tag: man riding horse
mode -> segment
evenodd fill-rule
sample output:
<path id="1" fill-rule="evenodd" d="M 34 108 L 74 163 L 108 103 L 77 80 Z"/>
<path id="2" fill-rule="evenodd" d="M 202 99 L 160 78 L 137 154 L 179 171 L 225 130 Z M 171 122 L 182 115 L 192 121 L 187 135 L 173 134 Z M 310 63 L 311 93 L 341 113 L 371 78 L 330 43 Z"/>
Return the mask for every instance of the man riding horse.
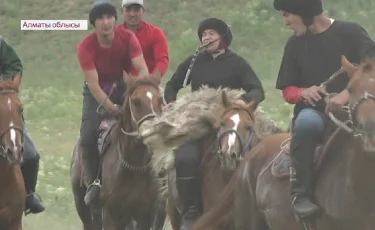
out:
<path id="1" fill-rule="evenodd" d="M 81 130 L 80 131 L 80 145 L 82 149 L 83 160 L 83 164 L 86 174 L 87 181 L 89 185 L 84 199 L 87 206 L 95 203 L 99 200 L 100 184 L 93 183 L 97 176 L 99 161 L 99 153 L 97 143 L 99 134 L 100 118 L 97 109 L 101 104 L 111 115 L 115 116 L 120 111 L 116 104 L 122 104 L 125 87 L 124 80 L 132 64 L 140 76 L 144 76 L 148 75 L 148 71 L 140 45 L 135 35 L 131 31 L 125 30 L 115 30 L 117 16 L 116 9 L 109 1 L 97 1 L 93 5 L 89 14 L 89 20 L 95 30 L 81 41 L 78 47 L 78 59 L 84 75 L 83 106 Z"/>
<path id="2" fill-rule="evenodd" d="M 330 99 L 326 109 L 330 111 L 336 111 L 348 103 L 349 94 L 346 88 L 349 78 L 345 75 L 337 77 L 334 81 L 329 84 L 326 90 L 318 85 L 326 80 L 341 67 L 341 55 L 345 55 L 351 63 L 359 63 L 367 55 L 374 50 L 375 45 L 365 30 L 356 23 L 331 19 L 322 14 L 323 9 L 321 0 L 274 0 L 274 6 L 282 15 L 287 26 L 294 31 L 294 35 L 290 37 L 286 44 L 276 85 L 277 89 L 281 90 L 285 101 L 291 104 L 295 104 L 292 122 L 290 153 L 293 160 L 290 167 L 291 173 L 291 186 L 292 204 L 295 214 L 301 219 L 313 216 L 319 212 L 320 208 L 314 201 L 312 196 L 313 178 L 313 157 L 316 146 L 322 141 L 322 137 L 327 129 L 328 119 L 325 113 L 325 104 L 322 98 L 329 93 L 338 93 Z"/>
<path id="3" fill-rule="evenodd" d="M 150 23 L 143 20 L 144 15 L 146 10 L 144 5 L 143 0 L 122 0 L 122 14 L 124 18 L 124 22 L 116 27 L 116 30 L 121 30 L 126 29 L 130 30 L 134 32 L 141 46 L 144 57 L 150 74 L 154 74 L 158 70 L 163 78 L 168 68 L 169 62 L 169 55 L 167 39 L 162 29 Z M 137 75 L 137 73 L 133 67 L 130 72 L 133 75 Z"/>
<path id="4" fill-rule="evenodd" d="M 35 147 L 32 141 L 25 128 L 24 129 L 24 161 L 22 165 L 22 172 L 24 179 L 25 186 L 27 197 L 26 196 L 25 211 L 27 213 L 38 213 L 43 212 L 45 208 L 41 201 L 34 195 L 37 182 L 40 156 Z M 16 53 L 12 47 L 0 36 L 0 71 L 1 81 L 14 79 L 15 76 L 18 75 L 22 76 L 23 67 L 21 61 Z"/>
<path id="5" fill-rule="evenodd" d="M 189 66 L 195 58 L 193 55 L 189 57 L 179 65 L 175 73 L 166 85 L 164 97 L 169 106 L 173 106 L 172 102 L 176 100 L 177 92 L 187 84 L 191 84 L 192 91 L 198 90 L 202 85 L 206 85 L 212 88 L 227 87 L 233 89 L 242 89 L 247 92 L 242 95 L 242 99 L 236 102 L 243 104 L 255 99 L 259 104 L 265 98 L 262 84 L 253 70 L 246 60 L 228 48 L 232 40 L 232 34 L 230 29 L 224 21 L 216 18 L 209 18 L 202 21 L 199 26 L 197 34 L 202 44 L 207 45 L 204 52 L 198 55 L 192 68 Z M 181 229 L 190 229 L 191 224 L 200 216 L 201 202 L 200 194 L 201 192 L 200 179 L 201 181 L 200 168 L 202 149 L 202 141 L 192 141 L 181 146 L 176 152 L 176 185 L 183 208 L 181 215 L 182 219 Z"/>

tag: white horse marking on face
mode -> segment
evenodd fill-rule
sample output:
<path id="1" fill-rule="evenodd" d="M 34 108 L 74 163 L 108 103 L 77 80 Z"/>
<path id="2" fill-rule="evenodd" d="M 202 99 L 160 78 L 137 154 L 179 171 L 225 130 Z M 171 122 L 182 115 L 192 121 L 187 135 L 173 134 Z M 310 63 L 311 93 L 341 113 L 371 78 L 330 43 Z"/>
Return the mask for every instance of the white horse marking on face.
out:
<path id="1" fill-rule="evenodd" d="M 234 125 L 232 129 L 236 131 L 237 131 L 240 121 L 240 117 L 238 113 L 234 114 L 229 118 L 234 122 Z M 236 135 L 235 133 L 231 133 L 228 138 L 228 151 L 230 151 L 233 147 L 235 143 L 236 139 Z"/>
<path id="2" fill-rule="evenodd" d="M 9 110 L 11 111 L 11 100 L 12 99 L 8 98 L 8 102 L 7 100 Z"/>
<path id="3" fill-rule="evenodd" d="M 16 132 L 14 128 L 13 129 L 14 124 L 12 120 L 11 120 L 9 125 L 10 129 L 10 137 L 13 144 L 13 149 L 14 147 L 13 151 L 15 152 L 17 151 L 16 138 Z M 7 102 L 8 106 L 10 112 L 12 109 L 11 99 L 9 97 Z"/>
<path id="4" fill-rule="evenodd" d="M 10 137 L 13 144 L 13 151 L 15 152 L 17 151 L 16 138 L 16 132 L 14 128 L 12 128 L 14 124 L 13 124 L 12 120 L 9 125 L 10 127 Z"/>
<path id="5" fill-rule="evenodd" d="M 153 94 L 149 91 L 147 91 L 146 95 L 151 101 L 153 97 Z"/>
<path id="6" fill-rule="evenodd" d="M 150 100 L 150 106 L 153 113 L 155 113 L 153 106 L 152 100 L 154 95 L 151 93 L 153 92 L 147 91 L 146 95 Z"/>

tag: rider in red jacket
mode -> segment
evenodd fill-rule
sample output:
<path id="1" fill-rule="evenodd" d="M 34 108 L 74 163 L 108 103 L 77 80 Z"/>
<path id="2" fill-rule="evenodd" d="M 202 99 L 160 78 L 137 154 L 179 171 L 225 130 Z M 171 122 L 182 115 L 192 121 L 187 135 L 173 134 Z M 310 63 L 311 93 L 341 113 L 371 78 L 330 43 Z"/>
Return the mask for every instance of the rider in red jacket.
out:
<path id="1" fill-rule="evenodd" d="M 122 30 L 127 29 L 133 31 L 138 39 L 141 46 L 144 57 L 150 73 L 152 74 L 156 71 L 159 71 L 161 76 L 164 76 L 167 70 L 169 63 L 169 57 L 167 40 L 165 35 L 163 31 L 159 28 L 149 23 L 142 20 L 144 13 L 144 7 L 143 0 L 122 0 L 122 12 L 124 19 L 124 23 L 117 26 L 116 30 Z M 132 66 L 131 71 L 131 75 L 136 75 L 137 71 Z"/>
<path id="2" fill-rule="evenodd" d="M 83 165 L 86 173 L 86 177 L 89 185 L 84 199 L 87 206 L 96 203 L 99 197 L 100 185 L 93 182 L 96 179 L 99 161 L 99 156 L 97 144 L 99 133 L 100 118 L 96 111 L 99 105 L 102 105 L 109 113 L 116 114 L 120 111 L 116 104 L 122 104 L 124 89 L 124 79 L 130 71 L 132 65 L 137 71 L 139 75 L 144 76 L 149 74 L 139 43 L 133 32 L 126 30 L 115 30 L 115 24 L 117 19 L 117 15 L 115 7 L 107 1 L 99 1 L 94 3 L 89 15 L 89 19 L 95 30 L 81 41 L 77 49 L 78 60 L 83 73 L 85 82 L 83 96 L 83 108 L 82 121 L 80 133 L 80 146 L 82 150 Z M 117 83 L 116 88 L 113 88 L 114 83 Z"/>

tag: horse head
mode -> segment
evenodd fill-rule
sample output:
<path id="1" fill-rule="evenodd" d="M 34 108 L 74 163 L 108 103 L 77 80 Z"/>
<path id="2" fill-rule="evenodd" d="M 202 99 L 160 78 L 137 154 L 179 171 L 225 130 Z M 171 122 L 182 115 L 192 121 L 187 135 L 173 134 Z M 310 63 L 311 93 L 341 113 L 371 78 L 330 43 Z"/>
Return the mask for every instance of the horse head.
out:
<path id="1" fill-rule="evenodd" d="M 350 95 L 348 106 L 349 108 L 349 116 L 352 127 L 351 131 L 359 136 L 361 136 L 364 143 L 364 150 L 368 152 L 375 152 L 375 81 L 375 60 L 368 58 L 358 65 L 351 64 L 343 55 L 342 60 L 342 68 L 348 75 L 350 80 L 348 84 L 347 89 Z"/>
<path id="2" fill-rule="evenodd" d="M 17 74 L 13 81 L 6 81 L 0 82 L 0 147 L 0 157 L 6 158 L 10 164 L 18 164 L 22 161 L 23 143 L 23 110 L 22 105 L 18 96 L 18 92 L 21 79 L 21 74 Z"/>
<path id="3" fill-rule="evenodd" d="M 254 113 L 258 105 L 256 102 L 251 102 L 245 106 L 237 104 L 234 102 L 230 102 L 224 90 L 221 97 L 224 109 L 217 120 L 218 124 L 215 126 L 219 129 L 217 136 L 218 148 L 218 152 L 222 168 L 231 171 L 235 169 L 239 161 L 242 160 L 247 151 L 252 147 L 251 144 L 255 135 L 253 127 L 254 119 Z"/>
<path id="4" fill-rule="evenodd" d="M 122 116 L 120 117 L 121 123 L 124 123 L 123 129 L 127 129 L 138 130 L 139 126 L 146 120 L 151 119 L 155 117 L 160 115 L 162 111 L 163 98 L 160 92 L 159 87 L 161 80 L 160 74 L 155 74 L 154 76 L 134 77 L 129 76 L 125 80 L 126 86 L 126 90 L 124 103 L 122 107 Z M 123 130 L 124 133 L 129 134 L 134 136 L 138 135 L 138 131 L 127 133 L 131 130 Z"/>

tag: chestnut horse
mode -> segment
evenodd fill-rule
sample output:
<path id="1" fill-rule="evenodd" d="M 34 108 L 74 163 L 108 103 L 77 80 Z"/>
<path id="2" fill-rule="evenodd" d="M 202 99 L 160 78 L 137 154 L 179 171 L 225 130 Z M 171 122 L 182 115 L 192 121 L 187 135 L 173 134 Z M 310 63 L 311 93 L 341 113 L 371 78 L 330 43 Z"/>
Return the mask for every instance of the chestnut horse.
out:
<path id="1" fill-rule="evenodd" d="M 202 209 L 203 213 L 209 210 L 217 200 L 217 196 L 228 182 L 239 161 L 243 159 L 245 153 L 254 145 L 257 140 L 253 127 L 255 117 L 254 113 L 259 103 L 251 102 L 245 107 L 229 101 L 224 90 L 221 98 L 224 109 L 218 116 L 215 132 L 210 134 L 203 138 L 205 140 L 204 145 L 204 152 L 202 162 Z M 182 207 L 179 200 L 175 182 L 176 178 L 175 171 L 168 172 L 168 190 L 167 195 L 168 199 L 167 206 L 167 212 L 170 217 L 172 226 L 174 230 L 179 230 L 181 226 L 181 218 L 180 211 Z"/>
<path id="2" fill-rule="evenodd" d="M 18 94 L 19 87 L 21 80 L 21 75 L 17 74 L 13 81 L 4 81 L 0 82 L 0 167 L 0 229 L 5 230 L 22 230 L 22 217 L 25 203 L 26 195 L 23 176 L 21 170 L 21 166 L 23 147 L 23 124 L 22 105 L 19 99 Z"/>
<path id="3" fill-rule="evenodd" d="M 107 130 L 109 133 L 103 142 L 101 154 L 101 186 L 100 203 L 103 213 L 103 223 L 101 213 L 92 212 L 93 210 L 85 205 L 84 200 L 87 185 L 81 186 L 81 172 L 82 168 L 80 148 L 76 144 L 71 169 L 71 177 L 76 207 L 82 222 L 84 230 L 102 229 L 102 223 L 105 229 L 112 230 L 123 230 L 134 221 L 135 221 L 139 230 L 150 230 L 156 211 L 156 204 L 159 193 L 159 189 L 155 174 L 152 169 L 150 162 L 152 155 L 147 148 L 138 137 L 138 127 L 143 121 L 153 118 L 161 114 L 162 108 L 162 102 L 159 90 L 160 76 L 153 76 L 141 78 L 130 78 L 126 80 L 126 92 L 125 97 L 118 120 Z"/>
<path id="4" fill-rule="evenodd" d="M 301 230 L 305 229 L 326 230 L 364 230 L 375 229 L 375 221 L 374 217 L 375 209 L 375 177 L 371 177 L 375 169 L 375 60 L 365 59 L 360 65 L 355 66 L 342 56 L 342 68 L 348 75 L 350 80 L 347 87 L 350 97 L 348 107 L 349 119 L 346 123 L 338 120 L 330 113 L 330 117 L 338 126 L 336 130 L 325 143 L 322 151 L 317 151 L 315 157 L 315 181 L 314 192 L 317 204 L 322 208 L 320 215 L 300 222 L 296 221 L 290 205 L 290 182 L 284 179 L 289 177 L 287 170 L 276 171 L 283 162 L 287 162 L 288 156 L 279 148 L 290 135 L 285 133 L 271 136 L 254 147 L 220 197 L 223 201 L 215 209 L 197 222 L 194 230 L 226 229 L 257 230 Z"/>

